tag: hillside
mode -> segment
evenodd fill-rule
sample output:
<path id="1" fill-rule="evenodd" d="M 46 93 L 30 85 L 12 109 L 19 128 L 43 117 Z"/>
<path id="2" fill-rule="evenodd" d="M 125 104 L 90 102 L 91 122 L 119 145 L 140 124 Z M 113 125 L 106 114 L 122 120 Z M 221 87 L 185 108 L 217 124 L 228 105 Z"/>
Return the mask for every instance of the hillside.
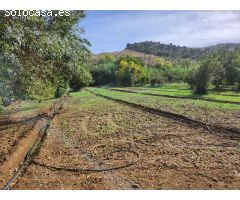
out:
<path id="1" fill-rule="evenodd" d="M 158 42 L 148 41 L 143 42 L 130 44 L 127 44 L 126 49 L 126 50 L 130 50 L 147 54 L 163 57 L 170 59 L 181 59 L 185 58 L 194 59 L 199 59 L 209 54 L 216 53 L 220 51 L 225 50 L 231 51 L 238 47 L 240 47 L 240 44 L 229 43 L 216 45 L 202 48 L 191 48 L 184 46 L 180 46 L 172 44 L 165 44 Z"/>
<path id="2" fill-rule="evenodd" d="M 157 58 L 158 60 L 159 56 L 157 56 L 153 55 L 140 52 L 139 52 L 132 50 L 126 49 L 122 51 L 118 51 L 109 53 L 101 53 L 94 56 L 97 58 L 98 58 L 105 55 L 110 54 L 114 56 L 115 57 L 127 56 L 128 55 L 134 56 L 142 59 L 147 66 L 150 66 L 155 64 Z"/>
<path id="3" fill-rule="evenodd" d="M 226 50 L 228 51 L 232 51 L 240 46 L 240 44 L 236 43 L 232 43 L 220 44 L 207 47 L 197 48 L 191 48 L 184 46 L 180 46 L 172 44 L 165 44 L 158 42 L 147 41 L 145 42 L 135 43 L 131 44 L 127 44 L 125 49 L 121 51 L 111 52 L 106 52 L 94 55 L 95 58 L 98 58 L 104 55 L 109 54 L 114 55 L 112 56 L 119 57 L 129 55 L 141 58 L 147 66 L 151 66 L 155 64 L 157 59 L 162 59 L 170 61 L 177 64 L 182 63 L 194 63 L 200 59 L 205 57 L 207 55 L 215 53 Z"/>

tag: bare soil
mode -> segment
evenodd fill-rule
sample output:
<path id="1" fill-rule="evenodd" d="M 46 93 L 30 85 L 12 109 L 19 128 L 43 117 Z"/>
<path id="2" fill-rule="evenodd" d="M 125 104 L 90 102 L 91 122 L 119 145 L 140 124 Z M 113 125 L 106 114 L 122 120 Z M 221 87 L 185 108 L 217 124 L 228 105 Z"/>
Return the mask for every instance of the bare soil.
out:
<path id="1" fill-rule="evenodd" d="M 21 177 L 20 176 L 11 189 L 240 189 L 240 136 L 234 135 L 228 132 L 209 131 L 200 127 L 150 113 L 95 96 L 89 93 L 82 98 L 70 98 L 65 102 L 63 111 L 55 117 L 39 152 Z"/>
<path id="2" fill-rule="evenodd" d="M 23 162 L 24 158 L 31 147 L 36 140 L 39 132 L 43 126 L 47 123 L 47 119 L 45 117 L 49 115 L 50 109 L 46 105 L 46 108 L 36 110 L 30 114 L 24 115 L 19 115 L 20 102 L 18 102 L 8 107 L 7 115 L 1 115 L 0 118 L 0 187 L 2 188 L 18 169 L 20 164 Z"/>
<path id="3" fill-rule="evenodd" d="M 167 112 L 179 114 L 187 117 L 207 124 L 211 124 L 222 127 L 227 128 L 236 129 L 234 130 L 240 131 L 240 106 L 236 104 L 236 108 L 222 108 L 223 104 L 221 104 L 199 100 L 193 100 L 172 98 L 162 97 L 157 97 L 153 96 L 130 93 L 123 92 L 111 91 L 112 92 L 104 95 L 117 99 L 133 103 L 151 108 L 156 109 Z M 104 90 L 100 91 L 95 91 L 100 94 L 105 91 Z"/>

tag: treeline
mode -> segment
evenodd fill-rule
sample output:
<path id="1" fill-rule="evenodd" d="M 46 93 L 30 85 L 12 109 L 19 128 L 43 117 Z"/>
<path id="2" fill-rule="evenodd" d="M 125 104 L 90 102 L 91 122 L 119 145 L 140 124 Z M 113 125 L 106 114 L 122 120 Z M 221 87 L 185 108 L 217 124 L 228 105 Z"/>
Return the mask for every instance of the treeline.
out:
<path id="1" fill-rule="evenodd" d="M 205 59 L 201 60 L 198 67 L 189 74 L 187 78 L 187 81 L 193 89 L 194 93 L 199 94 L 206 94 L 210 84 L 214 86 L 216 90 L 222 90 L 227 86 L 231 86 L 236 89 L 240 91 L 240 48 L 237 48 L 233 51 L 223 51 L 210 55 Z"/>
<path id="2" fill-rule="evenodd" d="M 194 59 L 201 59 L 210 54 L 214 53 L 218 53 L 219 51 L 226 50 L 230 51 L 240 46 L 240 44 L 224 44 L 202 48 L 191 48 L 184 46 L 175 45 L 171 43 L 169 44 L 165 44 L 158 42 L 148 41 L 136 43 L 131 44 L 127 44 L 126 49 L 127 49 L 139 52 L 168 58 L 169 59 L 183 59 L 187 58 Z"/>
<path id="3" fill-rule="evenodd" d="M 90 70 L 92 74 L 93 78 L 93 86 L 100 86 L 108 84 L 114 85 L 125 86 L 136 86 L 149 84 L 153 86 L 157 86 L 161 84 L 171 82 L 182 82 L 187 80 L 187 76 L 196 66 L 195 62 L 188 62 L 184 61 L 176 64 L 172 62 L 166 60 L 162 58 L 157 58 L 151 66 L 146 64 L 142 58 L 128 55 L 124 56 L 116 57 L 111 54 L 104 54 L 94 60 L 94 61 L 90 66 Z"/>
<path id="4" fill-rule="evenodd" d="M 127 56 L 115 57 L 110 54 L 106 54 L 99 57 L 91 64 L 90 68 L 93 78 L 93 86 L 102 86 L 107 84 L 123 86 L 137 86 L 144 85 L 159 86 L 165 83 L 180 82 L 187 82 L 196 94 L 203 94 L 207 93 L 208 88 L 210 85 L 215 87 L 216 91 L 223 89 L 227 86 L 240 90 L 240 48 L 236 48 L 234 51 L 224 50 L 209 55 L 204 59 L 197 61 L 191 61 L 183 59 L 181 62 L 172 62 L 161 58 L 157 58 L 152 66 L 146 65 L 141 57 Z"/>
<path id="5" fill-rule="evenodd" d="M 80 20 L 85 17 L 84 11 L 71 11 L 70 16 L 54 17 L 59 11 L 53 11 L 53 16 L 11 17 L 6 17 L 3 11 L 0 11 L 0 99 L 0 103 L 7 105 L 11 100 L 24 99 L 37 99 L 50 98 L 54 96 L 58 97 L 68 89 L 76 90 L 91 83 L 92 77 L 87 66 L 92 53 L 88 50 L 89 42 L 79 36 L 83 29 L 77 25 Z"/>
<path id="6" fill-rule="evenodd" d="M 71 11 L 70 16 L 54 17 L 59 11 L 53 11 L 53 16 L 6 17 L 3 11 L 0 11 L 0 104 L 7 105 L 12 101 L 20 99 L 43 99 L 55 97 L 59 97 L 68 91 L 75 91 L 81 88 L 89 85 L 100 86 L 109 84 L 113 85 L 128 86 L 148 85 L 157 86 L 165 83 L 178 82 L 188 82 L 196 93 L 206 93 L 210 83 L 217 89 L 221 89 L 228 85 L 233 86 L 237 85 L 240 90 L 240 69 L 239 65 L 240 61 L 240 51 L 237 45 L 230 44 L 211 47 L 203 49 L 196 49 L 176 46 L 171 44 L 167 45 L 154 42 L 148 42 L 128 44 L 126 48 L 141 52 L 160 56 L 153 61 L 146 64 L 146 59 L 133 56 L 124 56 L 116 57 L 111 54 L 108 54 L 92 59 L 92 55 L 88 48 L 90 44 L 87 40 L 80 37 L 83 30 L 78 24 L 85 16 L 84 11 Z"/>

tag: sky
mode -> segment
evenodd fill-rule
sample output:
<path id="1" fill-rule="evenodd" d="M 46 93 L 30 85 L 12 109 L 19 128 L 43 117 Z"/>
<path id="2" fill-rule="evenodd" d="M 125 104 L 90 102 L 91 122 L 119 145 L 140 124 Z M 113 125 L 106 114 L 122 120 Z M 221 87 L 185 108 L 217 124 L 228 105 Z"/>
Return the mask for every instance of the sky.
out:
<path id="1" fill-rule="evenodd" d="M 93 53 L 120 51 L 124 49 L 127 43 L 141 42 L 146 41 L 155 41 L 167 44 L 172 43 L 178 45 L 192 47 L 202 47 L 224 43 L 236 43 L 240 42 L 240 11 L 86 11 L 87 16 L 79 24 L 85 31 L 82 36 L 90 41 L 91 45 L 91 49 Z"/>

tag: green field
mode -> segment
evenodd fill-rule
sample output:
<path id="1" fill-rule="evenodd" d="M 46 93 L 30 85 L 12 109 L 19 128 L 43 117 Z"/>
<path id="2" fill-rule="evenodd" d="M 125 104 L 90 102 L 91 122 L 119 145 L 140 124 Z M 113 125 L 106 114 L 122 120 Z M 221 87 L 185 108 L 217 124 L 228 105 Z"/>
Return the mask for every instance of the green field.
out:
<path id="1" fill-rule="evenodd" d="M 166 95 L 176 97 L 181 97 L 193 99 L 197 99 L 212 100 L 222 101 L 239 102 L 240 104 L 240 92 L 228 91 L 224 91 L 220 92 L 220 91 L 209 90 L 208 94 L 204 95 L 199 95 L 193 94 L 192 90 L 188 87 L 190 86 L 186 84 L 177 83 L 173 83 L 175 84 L 169 84 L 163 85 L 165 86 L 150 88 L 152 87 L 128 87 L 122 88 L 117 87 L 112 89 L 119 89 L 123 90 L 132 91 L 140 93 L 144 93 L 160 95 Z"/>
<path id="2" fill-rule="evenodd" d="M 47 109 L 57 100 L 55 99 L 50 99 L 48 100 L 44 100 L 40 102 L 36 100 L 18 101 L 12 104 L 6 108 L 2 114 L 5 115 L 3 114 L 9 115 L 14 114 L 15 117 L 24 117 L 29 116 L 36 115 L 40 112 L 44 112 Z"/>

